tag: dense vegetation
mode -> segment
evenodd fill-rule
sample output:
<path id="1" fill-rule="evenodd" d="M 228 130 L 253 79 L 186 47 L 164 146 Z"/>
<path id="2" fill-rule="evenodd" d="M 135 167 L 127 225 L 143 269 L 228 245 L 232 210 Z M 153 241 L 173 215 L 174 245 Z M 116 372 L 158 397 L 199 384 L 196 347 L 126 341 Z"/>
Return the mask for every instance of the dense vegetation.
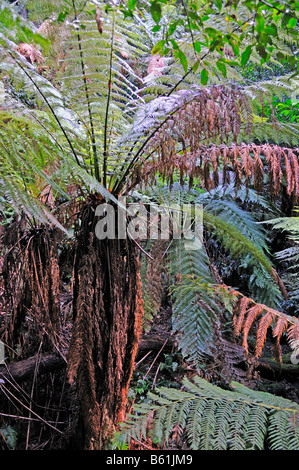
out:
<path id="1" fill-rule="evenodd" d="M 253 1 L 152 0 L 148 1 L 21 0 L 1 3 L 0 16 L 0 256 L 0 339 L 5 351 L 5 364 L 0 366 L 0 449 L 83 449 L 298 450 L 299 406 L 298 352 L 299 348 L 298 271 L 299 122 L 298 37 L 299 2 Z M 151 230 L 158 235 L 163 221 L 172 220 L 166 236 L 141 236 L 140 225 L 133 225 L 136 205 L 146 221 L 153 214 Z M 187 207 L 194 238 L 191 242 L 175 235 L 175 217 Z M 115 238 L 99 237 L 99 229 L 110 223 L 110 209 L 116 215 Z M 122 211 L 134 230 L 120 236 Z M 200 218 L 200 232 L 193 231 Z M 187 221 L 178 232 L 185 233 Z"/>

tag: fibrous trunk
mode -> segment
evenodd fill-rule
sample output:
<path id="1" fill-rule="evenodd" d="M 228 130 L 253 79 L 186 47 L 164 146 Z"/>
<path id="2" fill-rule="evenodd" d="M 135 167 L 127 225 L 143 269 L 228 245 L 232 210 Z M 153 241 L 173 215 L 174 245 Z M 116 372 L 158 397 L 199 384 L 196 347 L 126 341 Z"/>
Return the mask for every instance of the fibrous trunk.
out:
<path id="1" fill-rule="evenodd" d="M 41 344 L 44 351 L 51 350 L 58 341 L 60 308 L 60 280 L 55 231 L 44 227 L 28 229 L 23 218 L 12 226 L 5 242 L 7 251 L 3 259 L 2 273 L 3 277 L 3 297 L 1 302 L 3 310 L 9 313 L 3 335 L 4 342 L 11 348 L 20 348 L 21 354 L 25 356 L 35 350 L 36 343 Z"/>
<path id="2" fill-rule="evenodd" d="M 81 213 L 81 227 L 78 233 L 74 269 L 74 297 L 73 304 L 74 320 L 72 336 L 69 352 L 69 374 L 70 382 L 75 384 L 79 408 L 79 424 L 81 445 L 86 449 L 106 449 L 117 423 L 123 420 L 125 415 L 128 389 L 142 327 L 142 313 L 141 284 L 137 246 L 129 239 L 116 240 L 109 239 L 99 240 L 95 234 L 95 206 L 91 203 L 85 205 Z"/>

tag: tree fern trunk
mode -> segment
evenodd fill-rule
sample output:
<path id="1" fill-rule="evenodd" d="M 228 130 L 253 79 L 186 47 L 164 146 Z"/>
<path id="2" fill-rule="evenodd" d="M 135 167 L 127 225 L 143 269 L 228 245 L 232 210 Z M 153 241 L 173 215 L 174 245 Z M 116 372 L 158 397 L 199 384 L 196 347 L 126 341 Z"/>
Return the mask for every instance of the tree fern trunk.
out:
<path id="1" fill-rule="evenodd" d="M 138 253 L 135 245 L 129 240 L 98 240 L 95 235 L 95 223 L 94 208 L 91 204 L 85 206 L 81 214 L 81 228 L 78 234 L 74 272 L 74 322 L 69 354 L 69 377 L 71 383 L 75 383 L 79 405 L 80 426 L 79 430 L 85 449 L 103 449 L 107 446 L 117 423 L 124 419 L 129 383 L 132 373 L 140 335 L 143 309 L 142 305 Z"/>
<path id="2" fill-rule="evenodd" d="M 8 345 L 13 349 L 17 346 L 21 347 L 21 352 L 24 356 L 32 354 L 36 344 L 42 342 L 44 351 L 53 350 L 53 343 L 57 344 L 60 325 L 59 321 L 60 311 L 60 291 L 59 287 L 60 277 L 56 244 L 56 233 L 44 227 L 28 230 L 26 226 L 22 227 L 20 223 L 16 222 L 6 241 L 8 250 L 4 258 L 2 271 L 4 283 L 4 295 L 2 301 L 4 309 L 11 312 L 9 318 L 4 336 Z M 25 326 L 26 315 L 32 320 Z"/>

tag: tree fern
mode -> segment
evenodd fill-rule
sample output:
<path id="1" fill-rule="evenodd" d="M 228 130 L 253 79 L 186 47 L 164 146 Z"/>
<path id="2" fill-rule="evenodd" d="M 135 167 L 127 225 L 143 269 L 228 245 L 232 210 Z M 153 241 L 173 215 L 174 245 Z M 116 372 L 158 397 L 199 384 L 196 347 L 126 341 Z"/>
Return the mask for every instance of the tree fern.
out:
<path id="1" fill-rule="evenodd" d="M 74 27 L 69 50 L 77 56 L 69 61 L 73 75 L 77 71 L 78 88 L 72 86 L 73 96 L 68 95 L 69 88 L 65 88 L 68 78 L 67 72 L 60 80 L 60 90 L 41 74 L 34 64 L 29 63 L 16 49 L 16 44 L 6 37 L 6 27 L 5 34 L 0 33 L 2 63 L 0 68 L 7 73 L 15 75 L 14 82 L 28 92 L 35 95 L 40 109 L 27 110 L 23 108 L 23 117 L 11 108 L 10 115 L 3 116 L 3 123 L 7 121 L 23 123 L 17 130 L 18 141 L 10 126 L 2 126 L 2 138 L 7 158 L 1 169 L 6 171 L 2 178 L 7 182 L 2 188 L 10 202 L 15 194 L 19 194 L 18 211 L 22 208 L 40 221 L 51 220 L 51 223 L 57 223 L 56 219 L 42 205 L 36 188 L 21 197 L 21 193 L 25 187 L 19 176 L 10 182 L 12 175 L 19 171 L 21 162 L 26 163 L 22 170 L 26 178 L 31 178 L 31 183 L 36 183 L 36 173 L 41 178 L 40 185 L 48 184 L 55 191 L 60 192 L 65 189 L 68 183 L 73 184 L 77 182 L 89 192 L 96 191 L 109 200 L 117 201 L 101 182 L 108 186 L 108 172 L 111 176 L 111 167 L 106 165 L 108 144 L 116 129 L 108 128 L 108 120 L 99 132 L 99 140 L 95 142 L 95 124 L 100 127 L 93 113 L 104 116 L 95 103 L 95 109 L 91 108 L 96 99 L 103 95 L 107 96 L 108 80 L 99 74 L 90 82 L 86 74 L 88 58 L 92 51 L 91 41 L 87 52 L 83 47 L 77 31 Z M 97 33 L 100 43 L 97 50 L 101 61 L 96 65 L 99 72 L 102 63 L 107 66 L 104 58 L 109 48 L 109 34 L 117 34 L 116 40 L 122 45 L 113 49 L 113 61 L 118 63 L 116 68 L 110 62 L 110 70 L 115 69 L 115 87 L 112 98 L 113 117 L 110 122 L 125 122 L 117 119 L 116 109 L 123 118 L 126 114 L 121 103 L 125 100 L 129 102 L 127 94 L 136 101 L 136 87 L 130 89 L 130 82 L 124 74 L 133 70 L 128 65 L 125 71 L 121 71 L 126 65 L 121 57 L 124 35 L 121 31 L 122 26 L 115 32 L 110 31 L 105 39 L 101 37 L 96 27 L 96 22 L 86 20 L 92 35 Z M 121 93 L 117 86 L 117 80 L 120 75 L 129 91 Z M 87 122 L 80 110 L 74 103 L 73 98 L 77 98 L 82 110 L 87 109 Z M 34 158 L 29 159 L 23 154 L 25 141 L 27 150 Z M 101 84 L 102 89 L 92 87 L 92 83 Z M 133 33 L 130 33 L 130 46 L 134 43 Z M 95 160 L 100 151 L 101 163 Z M 45 158 L 48 158 L 48 167 L 45 172 Z M 111 151 L 112 166 L 116 162 Z M 83 9 L 75 10 L 73 14 L 78 12 L 82 15 Z M 99 167 L 104 172 L 100 178 Z M 19 190 L 15 189 L 19 180 Z M 91 27 L 91 22 L 95 24 L 94 28 Z M 35 35 L 31 34 L 31 38 L 35 39 Z M 96 62 L 93 57 L 92 66 Z M 8 197 L 9 191 L 12 197 Z M 19 161 L 16 165 L 17 157 Z"/>
<path id="2" fill-rule="evenodd" d="M 104 20 L 105 26 L 102 36 L 98 30 L 93 14 L 93 5 L 88 1 L 82 10 L 78 2 L 74 2 L 69 12 L 68 37 L 64 37 L 66 56 L 61 60 L 63 72 L 55 79 L 60 85 L 60 91 L 38 72 L 36 68 L 15 51 L 15 44 L 2 35 L 3 52 L 8 58 L 3 64 L 3 68 L 10 73 L 18 69 L 18 78 L 21 85 L 40 97 L 40 102 L 52 115 L 53 121 L 51 127 L 44 121 L 45 130 L 57 135 L 60 131 L 62 142 L 65 141 L 65 148 L 73 157 L 78 165 L 86 169 L 100 181 L 111 179 L 111 166 L 121 168 L 123 160 L 118 152 L 118 147 L 115 143 L 121 134 L 125 132 L 136 104 L 140 101 L 138 84 L 134 84 L 134 80 L 138 82 L 139 78 L 130 65 L 130 59 L 144 53 L 145 49 L 134 29 L 124 28 L 118 14 L 112 11 Z M 108 155 L 108 145 L 110 148 L 113 142 L 114 148 Z"/>
<path id="3" fill-rule="evenodd" d="M 137 439 L 149 437 L 163 446 L 171 446 L 171 434 L 176 426 L 180 426 L 182 433 L 181 442 L 187 441 L 188 447 L 194 450 L 299 450 L 298 429 L 298 405 L 286 399 L 263 392 L 257 392 L 235 382 L 231 383 L 231 390 L 225 390 L 214 385 L 199 377 L 194 377 L 192 381 L 185 378 L 183 382 L 183 390 L 174 389 L 163 387 L 158 388 L 155 393 L 149 393 L 150 403 L 134 406 L 134 413 L 122 427 L 123 433 L 123 439 Z"/>

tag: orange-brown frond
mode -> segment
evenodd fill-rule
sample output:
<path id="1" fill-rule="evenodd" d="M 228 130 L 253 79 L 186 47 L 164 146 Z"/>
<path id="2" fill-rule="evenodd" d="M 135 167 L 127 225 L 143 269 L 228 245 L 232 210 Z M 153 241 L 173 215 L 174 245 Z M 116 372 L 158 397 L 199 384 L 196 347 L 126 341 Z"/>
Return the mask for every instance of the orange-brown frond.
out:
<path id="1" fill-rule="evenodd" d="M 259 358 L 262 353 L 267 334 L 268 328 L 269 328 L 271 324 L 273 319 L 273 315 L 271 311 L 267 311 L 265 315 L 260 319 L 256 335 L 256 337 L 255 356 Z"/>
<path id="2" fill-rule="evenodd" d="M 272 333 L 274 339 L 275 338 L 276 338 L 274 350 L 275 356 L 278 360 L 280 362 L 282 362 L 281 355 L 281 349 L 280 340 L 283 334 L 287 329 L 289 325 L 287 318 L 280 316 L 276 321 L 275 326 Z"/>
<path id="3" fill-rule="evenodd" d="M 294 346 L 299 345 L 299 319 L 295 319 L 298 320 L 288 328 L 287 334 L 289 342 L 291 346 L 292 347 L 296 347 Z"/>
<path id="4" fill-rule="evenodd" d="M 295 194 L 299 194 L 299 167 L 298 160 L 294 153 L 290 148 L 288 151 L 288 157 L 292 171 L 293 178 L 294 184 L 294 188 Z"/>
<path id="5" fill-rule="evenodd" d="M 278 342 L 285 331 L 286 332 L 287 329 L 289 325 L 287 318 L 280 316 L 277 320 L 273 329 L 273 337 L 277 339 Z"/>
<path id="6" fill-rule="evenodd" d="M 250 298 L 244 296 L 239 299 L 235 306 L 233 318 L 234 330 L 236 336 L 239 336 L 242 328 L 247 309 L 251 302 Z"/>
<path id="7" fill-rule="evenodd" d="M 291 195 L 294 190 L 295 184 L 292 169 L 290 162 L 286 153 L 284 153 L 285 159 L 285 168 L 287 184 L 287 194 L 290 195 Z"/>
<path id="8" fill-rule="evenodd" d="M 261 192 L 263 188 L 264 180 L 264 169 L 262 161 L 260 157 L 260 153 L 258 149 L 253 148 L 254 154 L 254 186 L 258 192 Z"/>
<path id="9" fill-rule="evenodd" d="M 247 354 L 248 354 L 248 343 L 247 341 L 248 335 L 253 323 L 259 315 L 261 315 L 264 309 L 264 306 L 260 304 L 256 304 L 248 310 L 247 315 L 247 316 L 244 323 L 243 324 L 243 346 Z"/>
<path id="10" fill-rule="evenodd" d="M 242 144 L 240 149 L 240 153 L 242 165 L 242 169 L 245 175 L 246 181 L 249 182 L 252 175 L 254 164 L 253 160 L 250 154 L 250 149 L 247 145 L 243 144 Z"/>
<path id="11" fill-rule="evenodd" d="M 281 278 L 278 274 L 276 270 L 273 267 L 272 270 L 276 281 L 279 287 L 279 288 L 285 299 L 286 301 L 288 297 L 288 293 L 284 284 Z"/>

